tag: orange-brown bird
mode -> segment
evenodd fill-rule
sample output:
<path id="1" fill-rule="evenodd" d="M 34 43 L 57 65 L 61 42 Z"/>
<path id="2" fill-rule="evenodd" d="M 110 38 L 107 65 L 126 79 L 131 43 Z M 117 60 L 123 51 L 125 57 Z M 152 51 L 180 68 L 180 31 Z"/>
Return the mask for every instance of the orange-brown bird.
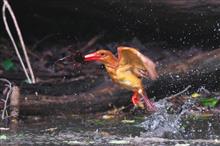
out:
<path id="1" fill-rule="evenodd" d="M 141 96 L 146 106 L 149 111 L 155 111 L 156 109 L 155 105 L 149 100 L 142 83 L 142 78 L 145 77 L 149 77 L 153 80 L 155 80 L 158 76 L 155 68 L 156 66 L 152 60 L 140 53 L 137 49 L 129 47 L 118 47 L 118 58 L 115 57 L 110 51 L 106 50 L 100 50 L 90 54 L 84 56 L 86 62 L 87 61 L 97 61 L 103 63 L 108 73 L 114 82 L 129 90 L 133 91 L 134 93 L 132 97 L 132 101 L 135 107 L 144 107 L 143 103 L 141 102 L 140 97 Z"/>

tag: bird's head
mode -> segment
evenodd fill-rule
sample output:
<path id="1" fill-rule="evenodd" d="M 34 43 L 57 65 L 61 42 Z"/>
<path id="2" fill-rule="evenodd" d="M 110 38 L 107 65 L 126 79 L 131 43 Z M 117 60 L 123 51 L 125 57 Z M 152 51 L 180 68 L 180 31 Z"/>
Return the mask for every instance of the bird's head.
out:
<path id="1" fill-rule="evenodd" d="M 105 64 L 114 63 L 112 62 L 116 60 L 116 59 L 114 55 L 112 54 L 113 53 L 107 50 L 99 50 L 93 53 L 88 54 L 84 56 L 84 60 L 87 61 L 97 61 L 102 63 Z"/>

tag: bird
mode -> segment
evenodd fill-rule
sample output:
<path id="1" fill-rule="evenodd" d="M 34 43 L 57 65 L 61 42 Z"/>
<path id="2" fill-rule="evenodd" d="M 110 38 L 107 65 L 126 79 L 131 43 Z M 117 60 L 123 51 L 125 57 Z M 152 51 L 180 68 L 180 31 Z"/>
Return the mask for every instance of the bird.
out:
<path id="1" fill-rule="evenodd" d="M 132 98 L 131 99 L 134 106 L 135 107 L 145 108 L 149 111 L 156 111 L 156 107 L 153 102 L 150 101 L 144 88 L 142 81 L 143 78 L 148 78 L 148 77 L 153 80 L 155 80 L 158 78 L 158 74 L 156 70 L 156 64 L 149 58 L 140 53 L 137 48 L 130 47 L 124 46 L 121 46 L 117 47 L 117 57 L 110 51 L 109 50 L 101 49 L 95 52 L 91 53 L 88 54 L 84 56 L 84 61 L 96 61 L 101 63 L 104 64 L 106 70 L 113 82 L 114 82 L 120 85 L 120 86 L 133 92 Z"/>

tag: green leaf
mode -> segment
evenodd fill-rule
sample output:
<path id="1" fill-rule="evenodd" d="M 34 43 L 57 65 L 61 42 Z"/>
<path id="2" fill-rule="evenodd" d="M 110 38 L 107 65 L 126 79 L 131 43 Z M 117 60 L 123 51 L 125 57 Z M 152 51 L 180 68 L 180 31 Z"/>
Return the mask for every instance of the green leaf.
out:
<path id="1" fill-rule="evenodd" d="M 12 59 L 5 59 L 2 63 L 2 65 L 4 69 L 4 70 L 9 71 L 14 69 L 15 67 L 14 63 L 10 60 Z"/>
<path id="2" fill-rule="evenodd" d="M 200 99 L 200 102 L 203 106 L 208 107 L 212 107 L 212 108 L 217 106 L 219 100 L 213 97 L 211 98 L 204 98 Z"/>

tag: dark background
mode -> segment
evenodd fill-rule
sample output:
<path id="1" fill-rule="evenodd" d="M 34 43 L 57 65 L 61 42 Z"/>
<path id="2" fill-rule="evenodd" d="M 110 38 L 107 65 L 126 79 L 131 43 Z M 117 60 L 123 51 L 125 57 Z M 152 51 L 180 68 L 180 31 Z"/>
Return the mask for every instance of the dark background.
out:
<path id="1" fill-rule="evenodd" d="M 138 0 L 140 1 L 130 0 L 61 0 L 9 0 L 15 13 L 24 36 L 26 42 L 31 43 L 48 35 L 52 35 L 56 34 L 60 35 L 61 39 L 71 39 L 86 40 L 98 34 L 104 34 L 104 41 L 111 41 L 131 39 L 135 37 L 145 42 L 156 41 L 166 41 L 169 45 L 188 46 L 194 46 L 214 48 L 219 47 L 220 17 L 220 2 L 216 0 L 209 1 L 191 0 L 171 0 L 167 1 L 153 0 Z M 1 33 L 5 38 L 6 36 L 5 30 L 1 28 Z"/>

